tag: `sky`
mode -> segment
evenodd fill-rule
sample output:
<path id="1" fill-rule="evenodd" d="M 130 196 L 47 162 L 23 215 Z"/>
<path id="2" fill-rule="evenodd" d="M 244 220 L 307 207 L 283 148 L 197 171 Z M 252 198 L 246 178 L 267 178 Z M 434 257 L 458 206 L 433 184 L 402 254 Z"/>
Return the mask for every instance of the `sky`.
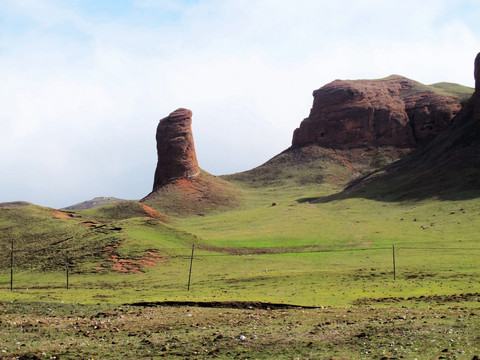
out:
<path id="1" fill-rule="evenodd" d="M 309 113 L 313 100 L 312 91 L 336 79 L 374 79 L 399 74 L 426 84 L 447 81 L 473 87 L 473 61 L 480 48 L 480 2 L 475 0 L 101 0 L 0 0 L 0 202 L 23 200 L 59 209 L 98 196 L 113 196 L 125 199 L 139 199 L 151 192 L 156 162 L 155 130 L 159 120 L 181 106 L 193 110 L 193 131 L 200 168 L 217 175 L 239 172 L 256 167 L 290 146 L 293 131 Z"/>

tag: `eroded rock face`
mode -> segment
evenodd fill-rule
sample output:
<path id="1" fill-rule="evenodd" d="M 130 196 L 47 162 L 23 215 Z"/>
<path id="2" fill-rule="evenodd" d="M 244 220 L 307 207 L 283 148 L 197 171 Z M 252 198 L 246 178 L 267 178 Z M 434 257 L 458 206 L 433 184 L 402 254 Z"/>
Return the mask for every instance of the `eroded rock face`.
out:
<path id="1" fill-rule="evenodd" d="M 294 132 L 292 146 L 299 146 L 313 143 L 334 148 L 348 148 L 368 146 L 393 146 L 411 148 L 429 141 L 449 126 L 454 116 L 459 112 L 461 105 L 459 101 L 451 97 L 435 94 L 425 86 L 409 79 L 398 76 L 393 76 L 380 80 L 364 80 L 350 81 L 336 80 L 313 92 L 314 100 L 310 114 Z"/>
<path id="2" fill-rule="evenodd" d="M 158 125 L 156 135 L 158 160 L 155 174 L 153 191 L 162 186 L 175 179 L 192 177 L 198 174 L 200 170 L 198 164 L 194 146 L 193 136 L 191 127 L 192 119 L 192 112 L 187 109 L 180 108 L 171 113 L 168 117 L 161 119 Z"/>
<path id="3" fill-rule="evenodd" d="M 474 70 L 475 86 L 475 90 L 478 91 L 480 90 L 480 53 L 478 53 L 475 59 Z"/>

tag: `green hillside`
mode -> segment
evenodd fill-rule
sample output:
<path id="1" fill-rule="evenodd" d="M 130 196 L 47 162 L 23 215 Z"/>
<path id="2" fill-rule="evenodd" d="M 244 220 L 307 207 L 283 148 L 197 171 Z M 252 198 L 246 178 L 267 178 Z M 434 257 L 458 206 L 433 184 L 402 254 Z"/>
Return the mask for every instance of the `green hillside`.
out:
<path id="1" fill-rule="evenodd" d="M 18 207 L 5 207 L 0 209 L 0 226 L 2 230 L 1 238 L 3 254 L 0 258 L 0 268 L 5 269 L 10 268 L 11 258 L 10 254 L 12 242 L 14 247 L 14 266 L 16 271 L 34 272 L 58 272 L 66 266 L 67 258 L 71 272 L 78 274 L 83 274 L 114 271 L 117 259 L 140 260 L 147 250 L 158 253 L 158 249 L 167 246 L 178 246 L 183 243 L 191 244 L 194 236 L 179 232 L 165 223 L 169 218 L 137 202 L 124 202 L 84 211 L 62 211 L 33 205 Z M 154 241 L 146 241 L 144 233 L 158 235 Z M 143 269 L 140 261 L 136 267 L 140 273 Z"/>
<path id="2" fill-rule="evenodd" d="M 174 216 L 187 216 L 193 214 L 200 215 L 204 215 L 211 212 L 226 211 L 239 205 L 241 201 L 242 195 L 241 189 L 231 183 L 202 170 L 199 175 L 190 179 L 179 179 L 173 181 L 151 193 L 141 200 L 141 202 L 163 213 Z"/>

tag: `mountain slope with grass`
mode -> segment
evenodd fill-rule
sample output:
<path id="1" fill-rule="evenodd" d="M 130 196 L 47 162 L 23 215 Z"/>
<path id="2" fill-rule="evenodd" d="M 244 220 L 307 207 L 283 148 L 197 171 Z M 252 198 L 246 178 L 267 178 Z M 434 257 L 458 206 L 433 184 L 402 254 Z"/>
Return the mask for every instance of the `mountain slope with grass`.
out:
<path id="1" fill-rule="evenodd" d="M 377 80 L 337 80 L 313 92 L 314 102 L 309 115 L 294 132 L 291 147 L 260 166 L 245 172 L 223 176 L 227 180 L 243 184 L 248 187 L 297 186 L 313 184 L 330 187 L 332 191 L 338 191 L 350 182 L 396 161 L 416 148 L 421 148 L 450 126 L 454 117 L 473 92 L 472 88 L 450 83 L 442 83 L 427 85 L 396 75 Z"/>
<path id="2" fill-rule="evenodd" d="M 188 246 L 199 240 L 192 235 L 177 229 L 169 224 L 172 219 L 143 204 L 133 201 L 125 201 L 85 210 L 57 210 L 34 205 L 0 208 L 0 228 L 2 232 L 0 242 L 5 256 L 0 256 L 0 269 L 7 269 L 10 265 L 10 250 L 13 242 L 15 269 L 27 271 L 57 271 L 65 267 L 68 258 L 69 266 L 74 273 L 116 272 L 143 271 L 143 264 L 150 262 L 153 266 L 156 260 L 168 258 L 162 253 L 164 248 Z"/>
<path id="3" fill-rule="evenodd" d="M 371 147 L 350 149 L 350 150 L 326 148 L 315 144 L 289 148 L 260 166 L 244 172 L 222 176 L 223 179 L 255 188 L 267 187 L 284 186 L 322 185 L 337 189 L 352 180 L 390 163 L 407 153 L 410 150 L 393 147 L 383 147 L 377 148 Z"/>
<path id="4" fill-rule="evenodd" d="M 126 201 L 125 199 L 121 199 L 113 197 L 95 197 L 94 199 L 88 200 L 72 205 L 65 207 L 64 210 L 82 210 L 103 206 L 108 204 L 122 202 Z"/>
<path id="5" fill-rule="evenodd" d="M 351 183 L 344 192 L 335 197 L 354 196 L 382 199 L 398 200 L 436 198 L 445 199 L 461 199 L 476 198 L 480 196 L 480 89 L 479 91 L 480 75 L 475 70 L 477 89 L 454 120 L 453 125 L 426 146 L 414 152 L 385 168 L 367 175 Z M 475 69 L 480 68 L 480 56 L 476 56 Z"/>
<path id="6" fill-rule="evenodd" d="M 241 202 L 242 192 L 239 187 L 209 173 L 202 170 L 197 176 L 190 178 L 175 179 L 164 185 L 158 188 L 140 201 L 145 204 L 154 209 L 172 216 L 204 215 L 216 211 L 224 211 L 238 206 Z"/>

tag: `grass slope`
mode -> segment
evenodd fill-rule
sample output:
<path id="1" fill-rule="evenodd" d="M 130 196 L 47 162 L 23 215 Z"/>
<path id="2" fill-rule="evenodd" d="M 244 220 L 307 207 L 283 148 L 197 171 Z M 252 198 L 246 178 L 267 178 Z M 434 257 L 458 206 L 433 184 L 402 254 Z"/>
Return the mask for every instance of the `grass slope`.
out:
<path id="1" fill-rule="evenodd" d="M 96 207 L 100 207 L 108 204 L 127 201 L 126 200 L 113 197 L 97 197 L 90 200 L 89 200 L 73 205 L 63 208 L 66 210 L 83 210 L 92 208 Z"/>
<path id="2" fill-rule="evenodd" d="M 480 197 L 480 111 L 480 100 L 478 93 L 462 108 L 454 123 L 448 130 L 441 134 L 425 147 L 411 153 L 402 159 L 381 170 L 370 174 L 355 181 L 343 192 L 331 198 L 360 197 L 397 201 L 412 199 L 419 199 L 438 198 L 451 200 L 472 199 Z"/>
<path id="3" fill-rule="evenodd" d="M 474 92 L 474 88 L 469 87 L 454 83 L 444 82 L 435 83 L 430 85 L 426 85 L 411 79 L 406 78 L 400 75 L 392 75 L 378 80 L 405 79 L 411 81 L 414 85 L 413 89 L 403 95 L 409 95 L 422 92 L 432 92 L 439 95 L 448 96 L 452 97 L 458 100 L 463 104 L 467 102 L 470 98 Z M 350 82 L 367 81 L 365 80 L 350 80 Z"/>
<path id="4" fill-rule="evenodd" d="M 334 189 L 341 187 L 356 178 L 391 163 L 407 153 L 410 149 L 400 149 L 392 147 L 368 148 L 344 150 L 325 148 L 314 144 L 301 147 L 290 148 L 260 166 L 246 172 L 223 176 L 226 180 L 242 184 L 248 187 L 258 188 L 281 187 L 295 187 L 315 184 Z"/>
<path id="5" fill-rule="evenodd" d="M 141 200 L 141 202 L 159 211 L 169 215 L 182 216 L 193 214 L 204 214 L 217 211 L 223 211 L 235 207 L 240 203 L 241 197 L 241 193 L 240 189 L 232 184 L 202 170 L 198 176 L 188 179 L 183 179 L 175 180 L 159 188 Z"/>
<path id="6" fill-rule="evenodd" d="M 32 272 L 59 272 L 65 267 L 68 255 L 71 271 L 76 274 L 96 273 L 101 270 L 105 273 L 115 270 L 122 270 L 119 266 L 115 267 L 118 263 L 132 266 L 138 259 L 136 269 L 142 272 L 142 259 L 146 251 L 154 251 L 157 255 L 165 246 L 178 246 L 178 244 L 187 242 L 191 244 L 194 240 L 193 236 L 177 230 L 167 224 L 170 219 L 143 204 L 134 201 L 111 204 L 103 207 L 82 211 L 61 211 L 34 205 L 0 209 L 0 226 L 2 230 L 1 243 L 3 254 L 0 258 L 0 269 L 10 268 L 10 253 L 12 240 L 14 247 L 14 259 L 15 271 L 27 275 Z M 157 260 L 163 260 L 158 254 Z"/>

